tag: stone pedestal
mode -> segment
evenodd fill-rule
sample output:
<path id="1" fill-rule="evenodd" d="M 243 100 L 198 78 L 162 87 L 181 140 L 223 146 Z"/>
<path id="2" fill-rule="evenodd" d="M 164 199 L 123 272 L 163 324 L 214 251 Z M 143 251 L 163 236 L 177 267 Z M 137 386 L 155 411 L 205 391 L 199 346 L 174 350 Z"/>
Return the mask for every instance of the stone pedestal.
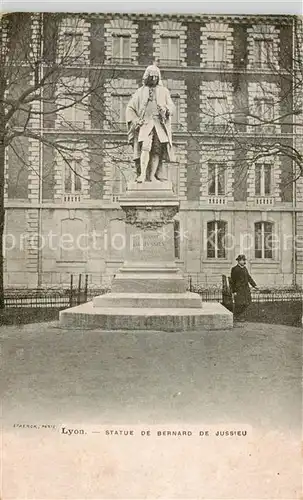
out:
<path id="1" fill-rule="evenodd" d="M 60 312 L 60 323 L 64 326 L 98 327 L 106 329 L 191 330 L 197 328 L 221 328 L 232 327 L 232 314 L 219 304 L 208 304 L 205 309 L 198 294 L 187 292 L 187 281 L 175 263 L 174 246 L 174 219 L 179 209 L 178 197 L 173 193 L 171 182 L 161 182 L 129 183 L 125 196 L 119 200 L 125 214 L 126 230 L 126 238 L 125 261 L 113 280 L 111 292 L 94 298 L 93 302 Z"/>
<path id="2" fill-rule="evenodd" d="M 174 193 L 170 182 L 147 182 L 142 184 L 130 183 L 126 194 L 119 202 L 126 216 L 126 258 L 123 266 L 117 274 L 112 286 L 112 293 L 136 293 L 143 294 L 154 293 L 168 294 L 185 293 L 187 289 L 187 283 L 175 262 L 174 249 L 174 227 L 173 220 L 179 209 L 179 201 Z M 203 305 L 200 299 L 200 307 Z"/>

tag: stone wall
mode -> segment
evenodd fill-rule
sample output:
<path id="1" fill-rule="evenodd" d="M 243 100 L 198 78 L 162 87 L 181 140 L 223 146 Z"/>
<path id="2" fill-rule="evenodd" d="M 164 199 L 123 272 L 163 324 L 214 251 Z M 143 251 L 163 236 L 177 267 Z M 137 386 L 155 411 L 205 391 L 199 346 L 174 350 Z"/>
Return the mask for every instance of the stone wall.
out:
<path id="1" fill-rule="evenodd" d="M 244 251 L 248 259 L 248 267 L 260 286 L 271 285 L 279 286 L 292 285 L 292 236 L 291 232 L 292 222 L 292 213 L 274 213 L 238 211 L 200 211 L 190 211 L 181 214 L 181 227 L 184 232 L 184 246 L 181 253 L 181 259 L 186 272 L 193 275 L 204 285 L 220 285 L 222 274 L 229 275 L 231 267 L 236 264 L 235 257 Z M 256 259 L 254 255 L 254 223 L 262 220 L 267 220 L 273 222 L 279 243 L 272 259 Z M 224 220 L 227 224 L 227 232 L 233 236 L 228 244 L 226 259 L 213 259 L 207 258 L 207 222 L 214 220 Z M 287 234 L 289 239 L 284 238 Z M 248 237 L 243 238 L 246 233 Z"/>
<path id="2" fill-rule="evenodd" d="M 42 282 L 46 285 L 69 284 L 70 274 L 87 273 L 92 281 L 97 284 L 103 276 L 114 274 L 123 262 L 125 255 L 125 227 L 123 214 L 119 209 L 103 210 L 93 208 L 88 210 L 78 209 L 43 209 L 41 217 L 41 233 L 39 238 L 37 226 L 39 218 L 38 209 L 18 209 L 9 209 L 7 220 L 7 253 L 6 283 L 11 286 L 29 284 L 36 287 L 37 279 L 38 260 L 41 259 Z M 222 273 L 228 275 L 238 253 L 246 252 L 250 269 L 259 285 L 290 285 L 292 281 L 292 235 L 290 231 L 292 224 L 292 214 L 287 212 L 255 212 L 224 210 L 199 210 L 181 211 L 179 216 L 180 222 L 180 240 L 181 254 L 178 263 L 186 273 L 191 274 L 204 286 L 220 285 Z M 272 222 L 279 243 L 272 259 L 255 259 L 254 254 L 254 223 L 262 220 Z M 232 235 L 232 240 L 228 241 L 226 259 L 213 259 L 207 257 L 207 222 L 221 219 L 227 223 L 227 233 Z M 242 239 L 247 232 L 247 239 Z"/>

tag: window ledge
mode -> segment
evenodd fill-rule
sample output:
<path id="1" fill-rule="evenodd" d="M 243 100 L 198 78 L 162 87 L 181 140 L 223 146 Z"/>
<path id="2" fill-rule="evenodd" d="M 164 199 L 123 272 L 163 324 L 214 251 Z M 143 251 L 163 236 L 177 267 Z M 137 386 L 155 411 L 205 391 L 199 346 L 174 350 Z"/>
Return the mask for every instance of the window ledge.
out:
<path id="1" fill-rule="evenodd" d="M 273 196 L 262 196 L 256 195 L 255 202 L 256 205 L 274 205 L 275 199 Z"/>
<path id="2" fill-rule="evenodd" d="M 208 264 L 211 263 L 215 263 L 230 264 L 232 261 L 230 259 L 226 258 L 207 258 L 202 260 L 202 263 Z"/>
<path id="3" fill-rule="evenodd" d="M 120 259 L 116 259 L 112 258 L 114 259 L 106 259 L 105 262 L 107 264 L 116 264 L 123 265 L 124 261 Z"/>
<path id="4" fill-rule="evenodd" d="M 61 267 L 62 266 L 76 267 L 80 265 L 86 264 L 87 262 L 87 260 L 57 260 L 56 263 L 58 265 Z"/>
<path id="5" fill-rule="evenodd" d="M 208 195 L 208 204 L 213 205 L 226 205 L 227 203 L 227 198 L 223 195 Z"/>
<path id="6" fill-rule="evenodd" d="M 72 203 L 70 204 L 77 203 L 83 201 L 82 199 L 82 195 L 81 194 L 77 194 L 71 193 L 69 194 L 67 193 L 63 195 L 63 197 L 62 202 L 67 204 Z"/>
<path id="7" fill-rule="evenodd" d="M 280 264 L 280 260 L 267 258 L 262 258 L 258 259 L 250 259 L 248 262 L 248 263 L 253 264 Z"/>

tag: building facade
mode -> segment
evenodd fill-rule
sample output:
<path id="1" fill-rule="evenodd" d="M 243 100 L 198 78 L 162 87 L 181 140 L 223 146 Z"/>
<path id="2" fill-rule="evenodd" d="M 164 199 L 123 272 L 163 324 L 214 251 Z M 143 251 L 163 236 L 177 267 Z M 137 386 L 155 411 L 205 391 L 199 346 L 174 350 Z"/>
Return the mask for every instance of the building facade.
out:
<path id="1" fill-rule="evenodd" d="M 41 52 L 37 69 L 41 79 L 62 53 L 66 55 L 60 80 L 51 83 L 57 90 L 55 111 L 51 95 L 47 100 L 50 84 L 43 86 L 43 97 L 31 103 L 36 112 L 30 118 L 30 126 L 42 140 L 30 134 L 20 135 L 14 147 L 7 148 L 5 173 L 6 239 L 5 276 L 7 286 L 60 286 L 68 284 L 71 273 L 89 273 L 91 282 L 97 284 L 113 274 L 123 262 L 125 225 L 119 202 L 127 181 L 134 176 L 132 153 L 127 143 L 125 120 L 125 107 L 132 93 L 140 86 L 145 68 L 155 60 L 159 65 L 164 83 L 169 89 L 176 106 L 176 114 L 173 120 L 173 137 L 176 150 L 176 163 L 167 165 L 168 175 L 180 200 L 180 211 L 175 224 L 175 260 L 186 273 L 194 275 L 206 287 L 221 283 L 221 274 L 228 274 L 238 253 L 247 253 L 250 271 L 259 285 L 283 286 L 300 285 L 303 273 L 303 180 L 294 181 L 298 167 L 289 151 L 302 149 L 302 118 L 293 119 L 293 108 L 301 102 L 301 90 L 293 85 L 296 68 L 296 20 L 290 16 L 259 16 L 111 15 L 99 14 L 62 16 L 56 33 L 51 30 L 51 14 L 33 14 L 26 17 L 30 47 Z M 74 149 L 67 163 L 60 149 L 50 146 L 54 138 Z M 74 81 L 73 99 L 80 93 L 79 104 L 68 107 L 69 94 L 63 90 Z M 90 96 L 89 89 L 98 79 L 98 91 Z"/>

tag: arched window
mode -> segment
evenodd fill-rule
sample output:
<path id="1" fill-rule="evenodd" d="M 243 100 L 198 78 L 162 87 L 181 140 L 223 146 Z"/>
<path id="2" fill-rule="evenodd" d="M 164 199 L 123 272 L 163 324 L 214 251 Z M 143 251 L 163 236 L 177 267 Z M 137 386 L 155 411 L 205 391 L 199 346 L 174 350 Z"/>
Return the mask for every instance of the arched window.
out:
<path id="1" fill-rule="evenodd" d="M 226 252 L 225 243 L 227 228 L 227 223 L 224 221 L 211 221 L 207 223 L 207 258 L 226 258 Z"/>
<path id="2" fill-rule="evenodd" d="M 255 259 L 262 259 L 267 258 L 269 259 L 273 258 L 273 223 L 269 222 L 260 221 L 255 223 Z"/>

